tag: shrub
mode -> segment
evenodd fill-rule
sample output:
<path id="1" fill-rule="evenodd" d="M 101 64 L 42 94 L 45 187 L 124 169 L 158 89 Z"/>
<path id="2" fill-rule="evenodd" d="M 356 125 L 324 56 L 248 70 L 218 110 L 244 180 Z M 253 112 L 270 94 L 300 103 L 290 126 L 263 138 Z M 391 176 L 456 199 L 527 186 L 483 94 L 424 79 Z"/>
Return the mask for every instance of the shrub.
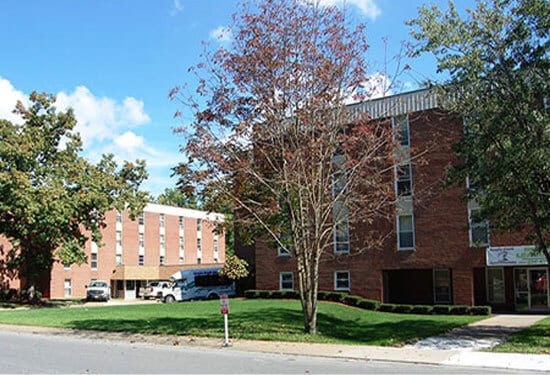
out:
<path id="1" fill-rule="evenodd" d="M 492 311 L 491 306 L 474 306 L 470 308 L 470 311 L 472 315 L 490 315 Z"/>
<path id="2" fill-rule="evenodd" d="M 247 298 L 258 298 L 259 296 L 259 290 L 246 290 L 244 293 L 244 297 Z"/>
<path id="3" fill-rule="evenodd" d="M 299 299 L 300 297 L 300 295 L 298 291 L 293 290 L 289 290 L 287 291 L 282 291 L 282 298 L 295 299 Z"/>
<path id="4" fill-rule="evenodd" d="M 358 307 L 369 310 L 378 310 L 380 306 L 380 302 L 375 300 L 363 299 L 360 301 L 359 302 Z"/>
<path id="5" fill-rule="evenodd" d="M 450 306 L 450 310 L 449 313 L 453 315 L 469 315 L 470 313 L 470 309 L 472 309 L 468 306 L 460 305 L 453 305 L 455 306 Z"/>
<path id="6" fill-rule="evenodd" d="M 258 297 L 263 299 L 267 298 L 271 298 L 273 291 L 267 290 L 260 290 L 258 294 Z"/>
<path id="7" fill-rule="evenodd" d="M 348 295 L 344 297 L 344 303 L 351 306 L 359 307 L 359 305 L 360 301 L 364 300 L 362 297 L 353 295 Z"/>
<path id="8" fill-rule="evenodd" d="M 284 296 L 283 298 L 284 292 L 285 291 L 276 290 L 269 292 L 271 293 L 270 298 L 277 299 L 285 298 Z"/>
<path id="9" fill-rule="evenodd" d="M 427 305 L 413 305 L 412 308 L 411 313 L 416 314 L 431 314 L 433 309 L 433 306 Z"/>
<path id="10" fill-rule="evenodd" d="M 434 314 L 442 315 L 446 315 L 449 314 L 450 310 L 450 306 L 448 305 L 434 305 L 432 310 Z"/>
<path id="11" fill-rule="evenodd" d="M 396 305 L 394 304 L 390 304 L 383 303 L 382 305 L 381 303 L 378 310 L 380 311 L 387 312 L 394 312 Z"/>
<path id="12" fill-rule="evenodd" d="M 393 312 L 398 313 L 409 313 L 412 311 L 413 307 L 412 305 L 400 304 L 396 305 L 395 306 Z"/>
<path id="13" fill-rule="evenodd" d="M 318 294 L 318 300 L 329 300 L 329 295 L 333 292 L 325 291 L 319 291 Z"/>

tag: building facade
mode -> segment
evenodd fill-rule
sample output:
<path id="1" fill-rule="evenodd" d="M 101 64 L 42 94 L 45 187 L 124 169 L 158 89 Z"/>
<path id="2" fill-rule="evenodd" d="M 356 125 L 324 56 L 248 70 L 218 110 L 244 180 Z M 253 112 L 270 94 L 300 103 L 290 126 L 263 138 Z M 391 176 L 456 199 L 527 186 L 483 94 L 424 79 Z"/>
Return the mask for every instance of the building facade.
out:
<path id="1" fill-rule="evenodd" d="M 87 264 L 66 266 L 58 262 L 54 263 L 49 279 L 41 281 L 39 290 L 43 290 L 43 297 L 55 299 L 72 298 L 84 298 L 86 294 L 86 286 L 93 280 L 103 280 L 111 283 L 111 297 L 130 299 L 139 298 L 146 283 L 153 280 L 166 280 L 175 272 L 188 268 L 222 266 L 225 260 L 225 236 L 219 223 L 223 223 L 224 215 L 189 209 L 155 204 L 148 204 L 141 215 L 132 221 L 127 210 L 121 212 L 113 210 L 106 213 L 106 227 L 102 230 L 103 238 L 101 247 L 89 240 L 86 244 Z M 19 289 L 21 283 L 15 276 L 3 273 L 2 288 L 9 287 Z M 1 248 L 10 249 L 9 242 L 3 239 Z"/>
<path id="2" fill-rule="evenodd" d="M 429 90 L 421 90 L 356 104 L 351 107 L 352 111 L 369 113 L 372 118 L 394 127 L 401 147 L 397 150 L 402 161 L 395 166 L 393 180 L 397 201 L 391 234 L 382 249 L 372 249 L 357 253 L 354 248 L 361 248 L 361 233 L 370 229 L 365 225 L 356 225 L 345 238 L 335 235 L 334 254 L 328 254 L 320 269 L 319 289 L 341 291 L 388 303 L 486 305 L 492 305 L 495 310 L 520 311 L 550 311 L 550 297 L 548 291 L 549 268 L 544 256 L 531 254 L 533 247 L 524 242 L 524 233 L 491 234 L 488 222 L 474 222 L 472 214 L 479 206 L 474 202 L 465 202 L 462 198 L 468 186 L 467 180 L 462 187 L 443 187 L 446 169 L 457 161 L 451 147 L 459 138 L 462 131 L 462 121 L 459 116 L 441 110 L 434 95 Z M 257 240 L 252 252 L 248 248 L 245 256 L 255 264 L 257 289 L 297 289 L 297 277 L 292 256 Z"/>

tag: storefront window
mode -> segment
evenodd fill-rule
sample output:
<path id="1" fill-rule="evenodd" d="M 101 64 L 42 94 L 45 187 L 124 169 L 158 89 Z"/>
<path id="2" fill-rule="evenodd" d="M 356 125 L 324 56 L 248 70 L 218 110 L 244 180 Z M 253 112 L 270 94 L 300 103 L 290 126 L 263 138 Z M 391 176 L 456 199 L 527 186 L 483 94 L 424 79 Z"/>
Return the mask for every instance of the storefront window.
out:
<path id="1" fill-rule="evenodd" d="M 450 269 L 433 269 L 434 289 L 434 303 L 451 303 L 451 290 Z"/>
<path id="2" fill-rule="evenodd" d="M 493 268 L 489 267 L 487 270 L 487 296 L 488 302 L 495 303 L 505 303 L 504 273 L 502 268 Z"/>

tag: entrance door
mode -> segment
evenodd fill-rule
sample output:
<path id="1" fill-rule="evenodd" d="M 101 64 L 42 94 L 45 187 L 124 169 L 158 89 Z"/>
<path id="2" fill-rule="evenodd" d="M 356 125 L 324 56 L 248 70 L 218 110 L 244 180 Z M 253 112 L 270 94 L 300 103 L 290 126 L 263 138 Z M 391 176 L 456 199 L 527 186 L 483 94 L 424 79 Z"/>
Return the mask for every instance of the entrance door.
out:
<path id="1" fill-rule="evenodd" d="M 136 289 L 135 280 L 126 280 L 125 287 L 125 299 L 135 299 L 136 297 Z"/>
<path id="2" fill-rule="evenodd" d="M 546 269 L 530 269 L 529 271 L 530 289 L 531 295 L 530 297 L 531 309 L 538 310 L 544 310 L 549 308 L 548 291 L 548 277 Z"/>
<path id="3" fill-rule="evenodd" d="M 548 310 L 550 307 L 548 288 L 548 273 L 546 268 L 516 268 L 514 271 L 515 297 L 515 306 L 517 311 L 526 310 Z"/>

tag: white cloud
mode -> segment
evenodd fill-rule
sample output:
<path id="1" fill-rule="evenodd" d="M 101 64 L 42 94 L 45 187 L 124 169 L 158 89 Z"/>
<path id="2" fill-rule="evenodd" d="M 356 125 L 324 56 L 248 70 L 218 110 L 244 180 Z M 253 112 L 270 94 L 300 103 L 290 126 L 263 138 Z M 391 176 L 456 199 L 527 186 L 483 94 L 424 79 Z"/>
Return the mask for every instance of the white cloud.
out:
<path id="1" fill-rule="evenodd" d="M 375 20 L 381 13 L 380 9 L 376 3 L 376 0 L 319 0 L 321 5 L 328 6 L 337 5 L 348 4 L 352 5 L 356 7 L 365 15 L 372 20 Z"/>
<path id="2" fill-rule="evenodd" d="M 351 90 L 345 93 L 344 103 L 349 104 L 355 103 L 361 100 L 366 100 L 379 98 L 391 95 L 393 94 L 391 79 L 380 72 L 377 72 L 367 77 L 367 80 L 362 83 L 360 89 L 352 92 Z"/>
<path id="3" fill-rule="evenodd" d="M 180 0 L 173 0 L 172 9 L 170 13 L 171 16 L 174 16 L 182 11 L 183 11 L 184 7 Z"/>
<path id="4" fill-rule="evenodd" d="M 22 123 L 22 118 L 18 115 L 14 114 L 13 111 L 15 108 L 17 101 L 21 101 L 25 104 L 28 104 L 28 98 L 22 91 L 16 90 L 9 80 L 0 77 L 0 119 L 5 119 L 13 123 Z"/>
<path id="5" fill-rule="evenodd" d="M 214 39 L 220 42 L 228 42 L 232 41 L 233 37 L 233 35 L 231 29 L 227 27 L 223 26 L 218 26 L 217 28 L 211 31 L 210 32 L 210 38 Z"/>
<path id="6" fill-rule="evenodd" d="M 96 97 L 86 86 L 79 86 L 71 93 L 60 92 L 57 96 L 56 106 L 61 110 L 65 110 L 70 107 L 73 109 L 78 122 L 76 129 L 80 134 L 83 141 L 84 147 L 90 146 L 94 141 L 113 140 L 121 130 L 127 128 L 132 128 L 146 123 L 150 121 L 149 116 L 143 111 L 144 103 L 132 97 L 126 98 L 122 104 L 118 103 L 113 99 L 105 97 Z"/>

